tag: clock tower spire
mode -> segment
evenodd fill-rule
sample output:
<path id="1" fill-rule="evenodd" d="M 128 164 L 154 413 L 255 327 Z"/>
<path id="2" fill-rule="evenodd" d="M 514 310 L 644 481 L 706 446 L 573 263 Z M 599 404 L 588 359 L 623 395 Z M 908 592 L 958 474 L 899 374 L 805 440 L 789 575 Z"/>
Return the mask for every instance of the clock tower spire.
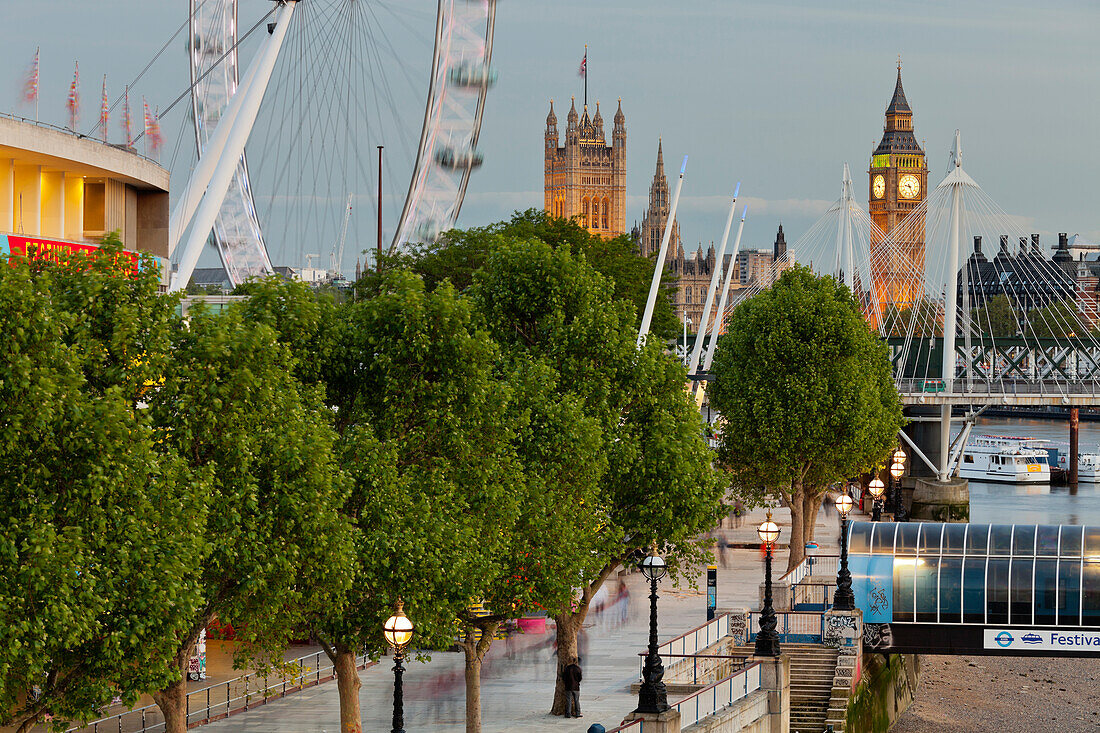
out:
<path id="1" fill-rule="evenodd" d="M 886 109 L 883 135 L 871 158 L 869 170 L 869 211 L 873 221 L 883 233 L 889 236 L 905 218 L 922 204 L 926 196 L 928 171 L 925 153 L 914 134 L 912 110 L 906 97 L 901 78 L 901 61 L 899 55 L 895 90 Z M 925 245 L 923 222 L 907 228 L 903 241 L 897 241 L 886 252 L 879 234 L 872 232 L 872 280 L 881 313 L 891 305 L 899 309 L 911 306 L 916 295 L 915 290 L 924 270 Z"/>

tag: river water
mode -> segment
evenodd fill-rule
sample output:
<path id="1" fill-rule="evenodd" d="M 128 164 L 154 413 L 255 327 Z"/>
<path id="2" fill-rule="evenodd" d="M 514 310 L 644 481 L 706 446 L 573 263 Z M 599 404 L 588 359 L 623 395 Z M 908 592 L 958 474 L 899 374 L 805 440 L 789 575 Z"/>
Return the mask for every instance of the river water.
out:
<path id="1" fill-rule="evenodd" d="M 971 480 L 969 484 L 971 510 L 970 521 L 974 523 L 1019 524 L 1045 524 L 1100 525 L 1100 484 L 1081 482 L 1076 489 L 1067 486 L 1051 485 L 1019 485 Z M 1068 421 L 1007 418 L 978 418 L 971 434 L 1021 436 L 1046 439 L 1063 452 L 1068 451 L 1069 431 Z M 1080 421 L 1079 450 L 1083 452 L 1095 452 L 1100 441 L 1100 422 Z M 957 426 L 952 435 L 959 432 Z"/>

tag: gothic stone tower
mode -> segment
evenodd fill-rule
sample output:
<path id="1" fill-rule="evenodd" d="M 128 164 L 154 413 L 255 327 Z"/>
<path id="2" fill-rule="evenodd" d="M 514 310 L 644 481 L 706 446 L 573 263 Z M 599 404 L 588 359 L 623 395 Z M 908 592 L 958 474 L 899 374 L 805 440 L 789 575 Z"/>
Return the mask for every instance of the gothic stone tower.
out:
<path id="1" fill-rule="evenodd" d="M 669 187 L 664 168 L 662 144 L 659 138 L 655 174 L 650 186 L 649 203 L 641 225 L 639 246 L 642 257 L 649 257 L 659 252 L 662 237 L 670 211 L 670 202 Z M 665 262 L 666 268 L 676 271 L 676 262 L 683 260 L 681 241 L 678 222 L 674 220 Z"/>
<path id="2" fill-rule="evenodd" d="M 608 238 L 625 234 L 626 144 L 625 117 L 621 111 L 621 98 L 614 119 L 612 146 L 606 143 L 598 101 L 595 114 L 591 120 L 586 106 L 580 119 L 573 103 L 567 117 L 564 146 L 558 147 L 559 137 L 552 99 L 546 122 L 544 160 L 544 210 L 556 217 L 575 218 L 592 233 Z"/>
<path id="3" fill-rule="evenodd" d="M 890 305 L 901 309 L 912 305 L 925 263 L 924 221 L 916 221 L 902 231 L 893 231 L 926 198 L 928 171 L 925 155 L 913 132 L 912 111 L 903 92 L 900 62 L 893 96 L 886 110 L 883 136 L 870 161 L 869 178 L 869 209 L 872 220 L 893 241 L 893 246 L 884 245 L 881 236 L 872 231 L 871 253 L 873 285 L 881 314 Z"/>

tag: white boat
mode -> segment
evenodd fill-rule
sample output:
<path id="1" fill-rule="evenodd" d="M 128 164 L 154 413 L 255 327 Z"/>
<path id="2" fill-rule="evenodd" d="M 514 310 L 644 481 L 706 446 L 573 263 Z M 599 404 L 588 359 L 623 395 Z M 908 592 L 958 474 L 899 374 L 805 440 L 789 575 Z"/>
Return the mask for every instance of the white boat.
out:
<path id="1" fill-rule="evenodd" d="M 1085 453 L 1078 451 L 1078 481 L 1085 482 L 1093 483 L 1100 482 L 1100 453 Z M 1058 467 L 1069 473 L 1069 464 L 1068 455 L 1064 452 L 1059 451 Z"/>
<path id="2" fill-rule="evenodd" d="M 959 477 L 968 479 L 1016 483 L 1050 483 L 1050 468 L 1049 453 L 1044 447 L 1047 441 L 1026 437 L 975 435 L 970 437 L 960 459 Z"/>

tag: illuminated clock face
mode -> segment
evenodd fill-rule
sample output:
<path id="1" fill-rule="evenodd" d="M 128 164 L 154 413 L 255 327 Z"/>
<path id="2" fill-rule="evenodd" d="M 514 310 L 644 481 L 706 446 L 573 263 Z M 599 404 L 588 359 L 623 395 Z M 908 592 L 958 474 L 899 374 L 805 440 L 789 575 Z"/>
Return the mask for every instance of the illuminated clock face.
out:
<path id="1" fill-rule="evenodd" d="M 918 177 L 912 174 L 908 174 L 901 177 L 898 184 L 898 189 L 900 197 L 906 199 L 913 199 L 917 198 L 920 192 L 920 182 Z"/>
<path id="2" fill-rule="evenodd" d="M 874 198 L 879 199 L 883 198 L 885 191 L 885 181 L 883 175 L 877 175 L 873 178 L 872 187 L 872 191 Z"/>

